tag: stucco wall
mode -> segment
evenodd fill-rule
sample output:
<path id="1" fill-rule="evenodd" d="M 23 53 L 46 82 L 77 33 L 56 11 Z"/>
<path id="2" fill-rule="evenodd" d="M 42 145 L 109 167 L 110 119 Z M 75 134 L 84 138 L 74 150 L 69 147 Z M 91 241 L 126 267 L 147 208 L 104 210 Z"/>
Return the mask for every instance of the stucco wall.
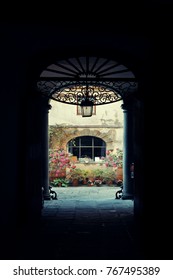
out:
<path id="1" fill-rule="evenodd" d="M 98 137 L 102 139 L 106 142 L 107 149 L 111 149 L 115 150 L 117 148 L 122 148 L 123 142 L 123 112 L 121 108 L 121 101 L 110 104 L 102 105 L 96 107 L 96 114 L 91 117 L 87 118 L 83 118 L 81 115 L 77 115 L 77 106 L 65 104 L 51 100 L 50 103 L 52 107 L 49 113 L 49 125 L 52 126 L 56 125 L 66 131 L 67 131 L 65 138 L 64 136 L 63 146 L 65 147 L 69 140 L 76 137 L 88 135 L 89 136 L 94 136 Z M 56 144 L 56 140 L 53 141 L 53 146 L 57 145 Z"/>
<path id="2" fill-rule="evenodd" d="M 121 106 L 122 102 L 120 101 L 113 103 L 104 105 L 96 106 L 96 115 L 91 115 L 93 116 L 88 118 L 84 118 L 80 115 L 77 115 L 77 106 L 73 105 L 66 104 L 51 100 L 50 103 L 52 107 L 52 108 L 49 112 L 49 124 L 52 125 L 58 124 L 73 125 L 79 125 L 79 126 L 83 125 L 91 126 L 95 125 L 104 126 L 111 126 L 113 125 L 119 127 L 123 125 L 123 112 L 121 108 Z"/>

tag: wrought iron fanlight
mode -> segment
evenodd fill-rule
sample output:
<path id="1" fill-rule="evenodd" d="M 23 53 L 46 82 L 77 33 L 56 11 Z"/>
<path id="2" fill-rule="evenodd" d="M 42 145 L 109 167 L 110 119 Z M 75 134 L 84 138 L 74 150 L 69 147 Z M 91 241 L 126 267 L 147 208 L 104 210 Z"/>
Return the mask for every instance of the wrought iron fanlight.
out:
<path id="1" fill-rule="evenodd" d="M 73 105 L 81 105 L 82 117 L 88 117 L 92 116 L 93 106 L 102 105 L 117 102 L 136 90 L 137 86 L 134 75 L 130 70 L 114 61 L 106 59 L 93 57 L 81 57 L 79 58 L 73 58 L 61 61 L 51 65 L 40 75 L 40 81 L 38 81 L 37 86 L 40 91 L 50 99 L 56 100 L 56 101 Z"/>

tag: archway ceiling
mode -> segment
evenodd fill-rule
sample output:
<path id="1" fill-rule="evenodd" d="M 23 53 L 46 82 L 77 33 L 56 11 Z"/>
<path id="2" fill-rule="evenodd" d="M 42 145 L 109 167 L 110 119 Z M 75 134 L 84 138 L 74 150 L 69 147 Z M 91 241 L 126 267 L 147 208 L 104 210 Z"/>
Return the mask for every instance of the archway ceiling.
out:
<path id="1" fill-rule="evenodd" d="M 94 101 L 95 105 L 99 105 L 118 101 L 137 90 L 137 82 L 134 74 L 125 66 L 115 61 L 109 59 L 96 57 L 77 57 L 73 58 L 70 58 L 58 61 L 50 65 L 41 73 L 40 78 L 37 84 L 38 90 L 44 95 L 51 99 L 61 102 L 72 104 L 79 104 L 82 97 L 85 93 L 86 83 L 89 85 L 90 93 L 94 97 Z"/>

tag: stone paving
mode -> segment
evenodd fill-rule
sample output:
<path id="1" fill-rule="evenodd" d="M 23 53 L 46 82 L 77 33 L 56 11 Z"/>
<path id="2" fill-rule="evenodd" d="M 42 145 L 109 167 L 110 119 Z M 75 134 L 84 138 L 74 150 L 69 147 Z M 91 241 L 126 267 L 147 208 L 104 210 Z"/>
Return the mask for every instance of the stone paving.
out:
<path id="1" fill-rule="evenodd" d="M 21 259 L 68 260 L 78 260 L 121 259 L 143 259 L 139 246 L 137 233 L 135 227 L 133 212 L 133 200 L 122 200 L 115 199 L 115 187 L 104 186 L 98 187 L 82 187 L 54 188 L 58 195 L 58 200 L 52 200 L 44 201 L 44 206 L 40 223 L 33 226 L 29 226 L 25 231 L 20 233 L 19 239 L 20 249 L 18 245 L 15 258 Z"/>
<path id="2" fill-rule="evenodd" d="M 79 187 L 57 188 L 53 189 L 58 193 L 58 200 L 45 201 L 44 206 L 42 219 L 44 227 L 42 234 L 43 238 L 47 236 L 51 242 L 51 247 L 47 246 L 46 253 L 50 258 L 57 259 L 132 259 L 140 258 L 140 254 L 136 247 L 134 227 L 133 206 L 133 200 L 119 200 L 115 199 L 115 187 L 103 186 L 105 187 Z"/>

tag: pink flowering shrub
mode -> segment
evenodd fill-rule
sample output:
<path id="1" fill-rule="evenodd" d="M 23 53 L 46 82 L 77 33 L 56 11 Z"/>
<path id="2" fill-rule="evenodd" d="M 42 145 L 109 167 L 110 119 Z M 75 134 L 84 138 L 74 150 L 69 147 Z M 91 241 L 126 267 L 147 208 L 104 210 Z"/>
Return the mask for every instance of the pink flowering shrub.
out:
<path id="1" fill-rule="evenodd" d="M 104 160 L 106 167 L 112 167 L 116 169 L 119 167 L 123 167 L 123 151 L 121 149 L 117 148 L 116 150 L 116 154 L 115 152 L 114 154 L 112 150 L 107 150 L 106 153 L 106 157 L 102 157 L 102 160 Z"/>
<path id="2" fill-rule="evenodd" d="M 62 148 L 57 147 L 59 148 L 55 149 L 49 149 L 49 173 L 50 181 L 51 181 L 56 178 L 65 178 L 66 176 L 66 168 L 68 168 L 71 170 L 75 169 L 76 167 L 70 160 L 71 154 L 67 152 Z"/>

